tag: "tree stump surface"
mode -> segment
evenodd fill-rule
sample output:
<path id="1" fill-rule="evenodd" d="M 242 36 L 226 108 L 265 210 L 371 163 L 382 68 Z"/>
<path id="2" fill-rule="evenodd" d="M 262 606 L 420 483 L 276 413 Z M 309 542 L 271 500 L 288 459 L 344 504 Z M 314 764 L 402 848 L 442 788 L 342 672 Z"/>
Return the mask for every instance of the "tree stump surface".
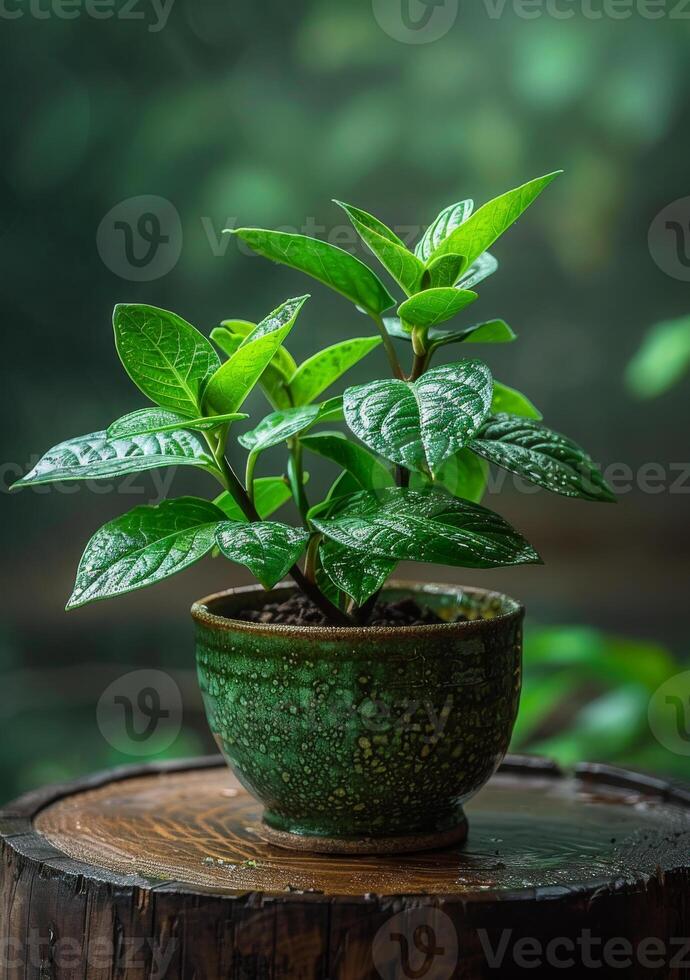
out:
<path id="1" fill-rule="evenodd" d="M 690 909 L 690 790 L 665 781 L 599 765 L 584 764 L 568 775 L 548 760 L 510 756 L 487 787 L 466 807 L 471 831 L 466 845 L 435 852 L 379 857 L 335 857 L 284 850 L 264 842 L 260 835 L 261 808 L 218 758 L 119 770 L 25 795 L 0 813 L 3 862 L 0 884 L 0 978 L 185 978 L 427 978 L 586 975 L 690 978 Z"/>

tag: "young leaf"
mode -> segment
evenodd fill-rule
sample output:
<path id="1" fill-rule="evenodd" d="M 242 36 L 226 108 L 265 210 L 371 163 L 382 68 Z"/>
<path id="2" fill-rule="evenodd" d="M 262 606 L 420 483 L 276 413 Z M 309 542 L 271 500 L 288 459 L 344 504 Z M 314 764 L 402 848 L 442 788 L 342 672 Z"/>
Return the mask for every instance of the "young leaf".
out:
<path id="1" fill-rule="evenodd" d="M 288 380 L 296 368 L 294 360 L 287 350 L 280 346 L 261 376 L 259 383 L 271 405 L 275 408 L 288 408 L 292 404 L 288 388 Z M 246 336 L 254 329 L 256 325 L 247 321 L 223 321 L 222 325 L 213 329 L 210 336 L 216 345 L 230 358 L 243 343 Z M 234 333 L 231 328 L 240 326 L 243 332 Z"/>
<path id="2" fill-rule="evenodd" d="M 216 526 L 215 541 L 222 554 L 231 561 L 245 565 L 266 589 L 270 589 L 283 578 L 302 553 L 310 536 L 307 530 L 294 528 L 277 522 L 263 522 L 247 523 L 231 521 L 225 521 Z"/>
<path id="3" fill-rule="evenodd" d="M 559 494 L 595 501 L 613 502 L 615 497 L 588 455 L 573 441 L 531 420 L 504 414 L 489 418 L 481 428 L 476 439 L 471 444 L 472 451 L 492 462 L 536 484 Z"/>
<path id="4" fill-rule="evenodd" d="M 478 298 L 475 292 L 450 288 L 433 288 L 417 294 L 403 303 L 398 309 L 398 314 L 403 321 L 414 326 L 425 327 L 430 327 L 449 319 L 468 306 Z"/>
<path id="5" fill-rule="evenodd" d="M 422 285 L 423 289 L 432 288 L 452 287 L 457 284 L 464 261 L 464 257 L 453 253 L 448 253 L 432 261 L 422 278 Z"/>
<path id="6" fill-rule="evenodd" d="M 419 289 L 420 280 L 425 270 L 424 263 L 406 248 L 404 244 L 388 227 L 373 216 L 360 209 L 337 200 L 333 201 L 344 209 L 361 238 L 389 273 L 409 296 Z"/>
<path id="7" fill-rule="evenodd" d="M 263 521 L 269 517 L 291 499 L 292 495 L 289 485 L 284 477 L 261 477 L 254 480 L 253 486 L 254 492 L 253 505 Z M 246 516 L 228 491 L 219 495 L 213 502 L 222 510 L 225 518 L 235 521 L 247 522 Z M 308 474 L 304 473 L 304 481 L 308 481 Z"/>
<path id="8" fill-rule="evenodd" d="M 435 258 L 446 253 L 455 253 L 465 256 L 465 268 L 469 269 L 473 264 L 520 216 L 561 171 L 557 171 L 531 181 L 488 202 L 446 237 L 432 252 L 430 257 Z"/>
<path id="9" fill-rule="evenodd" d="M 236 412 L 272 360 L 276 352 L 291 330 L 307 296 L 303 296 L 287 301 L 274 311 L 251 332 L 243 343 L 227 361 L 217 370 L 208 383 L 204 397 L 204 405 L 208 413 L 220 414 Z"/>
<path id="10" fill-rule="evenodd" d="M 466 271 L 464 275 L 456 282 L 457 287 L 461 289 L 472 289 L 477 285 L 496 272 L 499 265 L 498 261 L 488 252 L 485 252 L 478 257 Z"/>
<path id="11" fill-rule="evenodd" d="M 116 347 L 124 368 L 132 380 L 149 399 L 159 406 L 193 418 L 201 414 L 201 401 L 206 385 L 220 366 L 220 359 L 209 341 L 191 325 L 175 314 L 152 306 L 136 304 L 119 304 L 114 308 L 113 320 Z"/>
<path id="12" fill-rule="evenodd" d="M 517 390 L 494 380 L 494 388 L 491 409 L 492 414 L 504 413 L 537 420 L 543 419 L 542 414 L 526 396 Z"/>
<path id="13" fill-rule="evenodd" d="M 261 452 L 290 438 L 314 424 L 320 413 L 321 409 L 319 405 L 308 405 L 274 412 L 264 418 L 254 429 L 239 436 L 238 441 L 245 449 L 255 453 Z"/>
<path id="14" fill-rule="evenodd" d="M 413 383 L 393 379 L 378 381 L 348 389 L 344 396 L 345 419 L 350 429 L 373 451 L 411 470 L 437 470 L 446 458 L 469 443 L 489 411 L 492 394 L 492 377 L 486 365 L 476 359 L 466 359 L 457 363 L 431 369 Z"/>
<path id="15" fill-rule="evenodd" d="M 212 502 L 192 497 L 184 497 L 166 501 L 156 506 L 139 506 L 103 526 L 90 540 L 81 559 L 73 592 L 66 609 L 72 609 L 90 602 L 129 592 L 147 586 L 179 572 L 204 557 L 213 548 L 215 528 L 226 517 Z"/>
<path id="16" fill-rule="evenodd" d="M 480 343 L 504 343 L 511 342 L 516 339 L 516 335 L 504 320 L 496 319 L 471 326 L 460 331 L 443 331 L 432 328 L 428 334 L 429 349 L 435 349 L 455 342 Z"/>
<path id="17" fill-rule="evenodd" d="M 435 476 L 435 483 L 439 484 L 450 492 L 453 496 L 481 504 L 487 485 L 489 467 L 485 460 L 476 455 L 469 448 L 465 448 L 447 459 L 442 465 Z M 428 478 L 423 474 L 411 474 L 410 485 L 411 489 L 428 490 L 431 484 Z"/>
<path id="18" fill-rule="evenodd" d="M 381 344 L 381 336 L 356 338 L 329 346 L 306 360 L 297 368 L 289 379 L 289 389 L 293 404 L 304 405 L 312 402 L 337 380 L 371 351 Z"/>
<path id="19" fill-rule="evenodd" d="M 472 213 L 474 205 L 472 200 L 468 199 L 446 207 L 437 217 L 427 229 L 415 248 L 415 253 L 425 264 L 446 238 L 469 218 Z"/>
<path id="20" fill-rule="evenodd" d="M 272 260 L 289 266 L 310 275 L 341 294 L 374 315 L 378 315 L 391 307 L 395 302 L 377 276 L 361 261 L 347 252 L 326 242 L 301 235 L 258 229 L 243 228 L 231 231 L 248 244 L 254 251 Z"/>
<path id="21" fill-rule="evenodd" d="M 27 475 L 12 485 L 18 487 L 70 480 L 85 480 L 119 476 L 166 466 L 194 465 L 216 473 L 216 464 L 206 445 L 194 434 L 185 430 L 139 435 L 110 440 L 104 430 L 65 441 L 50 449 Z"/>
<path id="22" fill-rule="evenodd" d="M 357 605 L 361 605 L 372 595 L 380 589 L 395 569 L 396 561 L 347 548 L 333 540 L 326 538 L 321 542 L 319 554 L 323 569 L 335 587 L 350 596 Z"/>
<path id="23" fill-rule="evenodd" d="M 206 431 L 211 430 L 229 422 L 246 419 L 247 415 L 243 413 L 232 413 L 223 415 L 190 419 L 177 413 L 161 409 L 150 409 L 146 408 L 128 414 L 115 421 L 108 427 L 106 434 L 109 439 L 120 438 L 162 432 L 170 432 L 182 429 L 198 431 Z"/>
<path id="24" fill-rule="evenodd" d="M 441 563 L 456 566 L 482 568 L 540 562 L 540 558 L 523 537 L 498 515 L 478 505 L 455 499 L 442 492 L 422 493 L 405 488 L 396 487 L 376 492 L 365 491 L 337 502 L 329 517 L 312 516 L 311 522 L 322 533 L 345 547 L 390 559 Z"/>
<path id="25" fill-rule="evenodd" d="M 301 440 L 302 446 L 312 452 L 334 462 L 352 475 L 357 482 L 357 489 L 376 489 L 393 485 L 393 478 L 387 467 L 375 456 L 361 446 L 349 441 L 343 433 L 335 431 L 305 436 Z"/>

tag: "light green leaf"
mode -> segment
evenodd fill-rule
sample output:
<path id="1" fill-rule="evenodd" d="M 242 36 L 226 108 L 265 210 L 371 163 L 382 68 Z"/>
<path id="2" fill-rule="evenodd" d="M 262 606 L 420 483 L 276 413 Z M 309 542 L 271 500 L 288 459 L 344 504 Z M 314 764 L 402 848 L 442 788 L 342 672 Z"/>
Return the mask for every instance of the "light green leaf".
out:
<path id="1" fill-rule="evenodd" d="M 431 369 L 413 383 L 393 379 L 377 381 L 348 389 L 344 396 L 345 419 L 350 429 L 373 451 L 409 469 L 437 471 L 445 459 L 469 443 L 489 411 L 492 395 L 492 377 L 484 362 L 473 359 L 466 359 L 457 363 Z"/>
<path id="2" fill-rule="evenodd" d="M 254 480 L 253 484 L 255 509 L 263 521 L 292 499 L 291 491 L 287 480 L 283 477 L 261 477 Z M 222 510 L 225 518 L 235 521 L 248 521 L 241 509 L 230 494 L 226 491 L 220 495 L 214 500 L 214 504 Z M 308 481 L 308 474 L 304 473 L 304 482 Z"/>
<path id="3" fill-rule="evenodd" d="M 230 521 L 225 521 L 216 526 L 215 541 L 222 554 L 231 561 L 245 565 L 266 589 L 270 589 L 285 576 L 303 552 L 310 535 L 305 529 L 298 529 L 276 522 L 260 522 L 250 523 Z"/>
<path id="4" fill-rule="evenodd" d="M 491 410 L 493 414 L 505 413 L 538 420 L 543 418 L 542 414 L 526 396 L 517 390 L 494 380 L 494 386 Z"/>
<path id="5" fill-rule="evenodd" d="M 431 327 L 449 319 L 478 299 L 476 292 L 452 288 L 435 288 L 426 290 L 405 301 L 398 309 L 398 314 L 403 321 L 414 326 L 425 327 Z"/>
<path id="6" fill-rule="evenodd" d="M 485 252 L 477 258 L 456 283 L 457 287 L 461 289 L 472 289 L 477 285 L 496 272 L 499 265 L 498 261 L 488 252 Z"/>
<path id="7" fill-rule="evenodd" d="M 204 397 L 204 403 L 207 409 L 216 414 L 236 412 L 272 360 L 276 352 L 291 330 L 307 296 L 303 296 L 287 301 L 260 323 L 235 352 L 216 372 L 208 383 Z"/>
<path id="8" fill-rule="evenodd" d="M 159 406 L 193 418 L 202 414 L 201 403 L 206 386 L 220 365 L 220 359 L 209 341 L 195 328 L 174 313 L 147 305 L 133 304 L 119 304 L 114 308 L 113 320 L 116 347 L 123 365 L 132 380 L 149 399 Z"/>
<path id="9" fill-rule="evenodd" d="M 446 253 L 453 253 L 465 256 L 465 268 L 469 268 L 520 216 L 561 171 L 557 171 L 531 181 L 496 198 L 484 205 L 443 240 L 432 252 L 430 257 L 435 258 Z"/>
<path id="10" fill-rule="evenodd" d="M 449 253 L 433 260 L 422 277 L 422 289 L 433 288 L 452 287 L 456 285 L 462 268 L 464 264 L 464 257 L 453 253 Z"/>
<path id="11" fill-rule="evenodd" d="M 376 492 L 366 491 L 336 502 L 328 517 L 313 516 L 310 521 L 322 533 L 345 547 L 390 559 L 441 563 L 456 566 L 481 568 L 540 562 L 539 557 L 520 534 L 512 528 L 498 515 L 478 505 L 456 499 L 442 492 L 422 493 L 405 488 L 397 487 Z"/>
<path id="12" fill-rule="evenodd" d="M 351 254 L 326 242 L 300 235 L 259 229 L 243 228 L 231 231 L 247 243 L 256 252 L 272 260 L 299 270 L 315 278 L 373 314 L 378 315 L 391 307 L 394 301 L 377 276 L 363 263 Z"/>
<path id="13" fill-rule="evenodd" d="M 350 596 L 357 605 L 362 605 L 368 598 L 379 590 L 395 569 L 397 561 L 370 555 L 364 552 L 347 548 L 333 540 L 327 538 L 322 541 L 319 552 L 323 570 L 335 587 Z"/>
<path id="14" fill-rule="evenodd" d="M 409 296 L 418 290 L 421 278 L 425 270 L 424 263 L 406 248 L 404 244 L 388 227 L 373 216 L 360 209 L 337 200 L 333 202 L 344 209 L 361 238 L 389 273 Z"/>
<path id="15" fill-rule="evenodd" d="M 185 430 L 139 435 L 118 439 L 109 439 L 104 430 L 65 441 L 50 449 L 26 476 L 13 485 L 18 487 L 70 480 L 86 480 L 120 476 L 166 466 L 193 465 L 217 473 L 217 467 L 206 445 L 194 434 Z"/>
<path id="16" fill-rule="evenodd" d="M 472 200 L 468 199 L 449 206 L 442 210 L 435 220 L 427 229 L 415 248 L 415 253 L 419 259 L 426 263 L 447 237 L 467 220 L 472 213 L 474 205 Z"/>
<path id="17" fill-rule="evenodd" d="M 492 462 L 544 488 L 563 495 L 595 501 L 612 502 L 615 498 L 602 476 L 584 450 L 571 440 L 534 421 L 506 414 L 499 414 L 488 419 L 482 426 L 476 438 L 471 443 L 471 450 Z"/>
<path id="18" fill-rule="evenodd" d="M 150 409 L 146 408 L 128 414 L 113 422 L 108 428 L 106 434 L 109 439 L 113 439 L 159 432 L 170 432 L 182 429 L 198 431 L 209 431 L 229 422 L 246 419 L 247 415 L 243 413 L 232 413 L 218 416 L 202 417 L 194 419 L 190 419 L 177 413 L 162 409 L 154 408 Z"/>
<path id="19" fill-rule="evenodd" d="M 358 444 L 350 442 L 343 433 L 334 431 L 320 433 L 303 437 L 300 442 L 304 448 L 334 462 L 352 475 L 358 484 L 357 489 L 376 489 L 393 485 L 393 478 L 387 467 L 375 456 Z"/>
<path id="20" fill-rule="evenodd" d="M 255 453 L 261 452 L 286 440 L 314 424 L 320 412 L 320 405 L 308 405 L 274 412 L 264 418 L 254 429 L 239 436 L 238 440 L 241 445 L 248 450 Z"/>
<path id="21" fill-rule="evenodd" d="M 294 372 L 289 380 L 289 387 L 293 405 L 308 405 L 371 351 L 381 344 L 381 336 L 356 338 L 327 347 L 302 363 Z"/>
<path id="22" fill-rule="evenodd" d="M 224 515 L 212 502 L 192 497 L 183 497 L 166 501 L 157 506 L 139 506 L 103 526 L 90 540 L 81 559 L 73 593 L 67 605 L 68 609 L 142 588 L 175 574 L 204 557 L 213 548 L 215 529 L 218 522 L 224 520 Z"/>
<path id="23" fill-rule="evenodd" d="M 271 405 L 275 408 L 286 408 L 291 406 L 291 402 L 287 383 L 296 366 L 293 358 L 284 347 L 279 347 L 272 359 L 264 371 L 259 380 L 260 385 Z M 243 345 L 244 340 L 256 325 L 247 321 L 224 321 L 221 326 L 213 329 L 210 336 L 220 349 L 230 357 Z M 233 327 L 239 327 L 241 332 L 231 332 Z"/>
<path id="24" fill-rule="evenodd" d="M 643 340 L 642 345 L 627 367 L 625 377 L 628 388 L 639 398 L 652 398 L 660 396 L 682 379 L 690 369 L 690 315 L 662 322 L 652 327 Z"/>
<path id="25" fill-rule="evenodd" d="M 488 479 L 488 465 L 485 460 L 474 454 L 469 448 L 465 448 L 447 459 L 441 466 L 436 475 L 435 482 L 449 491 L 453 496 L 471 501 L 475 503 L 480 503 L 484 495 Z M 429 478 L 422 474 L 411 474 L 410 485 L 411 489 L 428 490 L 431 485 Z"/>

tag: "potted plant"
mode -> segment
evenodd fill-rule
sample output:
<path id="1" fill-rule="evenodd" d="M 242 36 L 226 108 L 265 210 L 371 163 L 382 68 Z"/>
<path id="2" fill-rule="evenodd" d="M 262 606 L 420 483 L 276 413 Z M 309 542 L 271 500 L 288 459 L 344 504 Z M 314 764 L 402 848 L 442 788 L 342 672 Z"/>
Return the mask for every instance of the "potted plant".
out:
<path id="1" fill-rule="evenodd" d="M 490 462 L 558 494 L 606 502 L 613 496 L 589 457 L 574 442 L 544 427 L 534 406 L 522 394 L 494 380 L 486 363 L 471 355 L 433 366 L 434 355 L 446 345 L 509 343 L 516 336 L 502 319 L 451 330 L 441 326 L 477 300 L 476 288 L 498 265 L 487 250 L 557 175 L 549 174 L 506 193 L 473 212 L 471 200 L 444 208 L 412 251 L 378 219 L 350 205 L 341 205 L 362 239 L 406 295 L 393 316 L 384 316 L 397 303 L 374 272 L 350 253 L 306 236 L 246 228 L 233 232 L 258 253 L 299 270 L 341 293 L 374 321 L 377 334 L 343 340 L 297 365 L 284 346 L 308 297 L 289 299 L 258 324 L 228 320 L 212 331 L 210 341 L 176 314 L 145 305 L 118 305 L 114 312 L 115 344 L 126 372 L 154 406 L 137 410 L 97 432 L 66 441 L 51 449 L 17 485 L 116 476 L 171 464 L 204 468 L 222 487 L 213 500 L 185 496 L 134 509 L 97 530 L 83 554 L 68 609 L 151 585 L 214 552 L 248 567 L 261 586 L 220 592 L 194 604 L 199 676 L 211 729 L 237 777 L 265 804 L 263 834 L 279 845 L 324 851 L 365 853 L 429 848 L 465 838 L 463 803 L 487 781 L 507 751 L 520 695 L 522 606 L 504 595 L 470 588 L 389 581 L 400 560 L 483 568 L 541 561 L 534 549 L 504 519 L 480 505 Z M 242 480 L 225 451 L 248 393 L 260 383 L 272 411 L 237 439 L 248 455 Z M 388 355 L 392 377 L 347 388 L 343 395 L 324 399 L 325 390 L 380 343 Z M 304 454 L 316 454 L 338 467 L 338 475 L 324 501 L 309 500 Z M 259 475 L 262 453 L 281 442 L 287 446 L 286 472 L 276 476 Z M 301 518 L 299 527 L 273 519 L 273 514 L 291 497 Z M 399 351 L 411 353 L 409 372 L 402 368 Z"/>

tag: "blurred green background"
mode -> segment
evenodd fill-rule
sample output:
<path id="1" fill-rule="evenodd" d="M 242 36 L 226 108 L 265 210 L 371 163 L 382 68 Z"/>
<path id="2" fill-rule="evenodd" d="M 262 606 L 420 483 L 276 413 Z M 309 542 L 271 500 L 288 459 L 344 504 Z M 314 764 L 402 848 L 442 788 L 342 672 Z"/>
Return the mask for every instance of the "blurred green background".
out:
<path id="1" fill-rule="evenodd" d="M 4 325 L 3 490 L 48 447 L 69 436 L 98 429 L 143 402 L 117 363 L 109 321 L 114 302 L 146 302 L 174 310 L 207 332 L 223 317 L 259 318 L 288 296 L 314 295 L 288 345 L 298 360 L 325 344 L 370 330 L 343 299 L 288 270 L 242 254 L 222 228 L 234 224 L 300 228 L 337 242 L 344 226 L 333 196 L 374 212 L 401 233 L 427 224 L 442 206 L 467 196 L 479 202 L 559 166 L 566 172 L 494 249 L 502 268 L 484 284 L 470 320 L 503 316 L 520 336 L 516 344 L 482 351 L 500 379 L 529 393 L 551 426 L 585 444 L 621 495 L 617 507 L 576 502 L 511 486 L 484 501 L 518 526 L 545 557 L 545 567 L 465 573 L 418 566 L 404 572 L 504 589 L 528 605 L 527 686 L 515 746 L 549 752 L 568 763 L 587 757 L 683 775 L 690 771 L 682 740 L 652 736 L 646 711 L 653 691 L 687 667 L 688 497 L 687 325 L 627 369 L 651 325 L 689 314 L 690 244 L 674 253 L 656 216 L 668 206 L 682 228 L 688 221 L 688 152 L 690 145 L 690 21 L 671 12 L 650 20 L 631 2 L 628 18 L 589 17 L 577 3 L 561 2 L 574 17 L 522 16 L 516 4 L 453 2 L 427 7 L 414 0 L 175 1 L 163 11 L 144 0 L 133 6 L 8 0 L 0 16 L 0 71 L 3 75 L 1 252 Z M 212 751 L 196 689 L 188 605 L 202 594 L 250 579 L 240 567 L 209 560 L 164 585 L 66 615 L 63 608 L 84 543 L 100 524 L 136 504 L 159 500 L 162 485 L 147 474 L 109 494 L 106 486 L 32 489 L 3 498 L 0 754 L 0 796 L 119 762 Z M 145 746 L 135 758 L 126 740 L 106 736 L 97 704 L 112 682 L 144 667 L 167 671 L 182 694 L 181 729 Z M 170 206 L 148 202 L 168 239 L 148 266 L 145 236 L 128 262 L 125 231 L 158 237 L 157 225 L 140 224 L 142 195 L 164 198 Z M 210 477 L 178 472 L 169 493 L 215 493 Z M 379 350 L 347 379 L 356 382 L 388 373 Z M 254 392 L 249 410 L 264 413 L 261 393 Z M 315 486 L 327 480 L 317 464 L 311 468 Z"/>

